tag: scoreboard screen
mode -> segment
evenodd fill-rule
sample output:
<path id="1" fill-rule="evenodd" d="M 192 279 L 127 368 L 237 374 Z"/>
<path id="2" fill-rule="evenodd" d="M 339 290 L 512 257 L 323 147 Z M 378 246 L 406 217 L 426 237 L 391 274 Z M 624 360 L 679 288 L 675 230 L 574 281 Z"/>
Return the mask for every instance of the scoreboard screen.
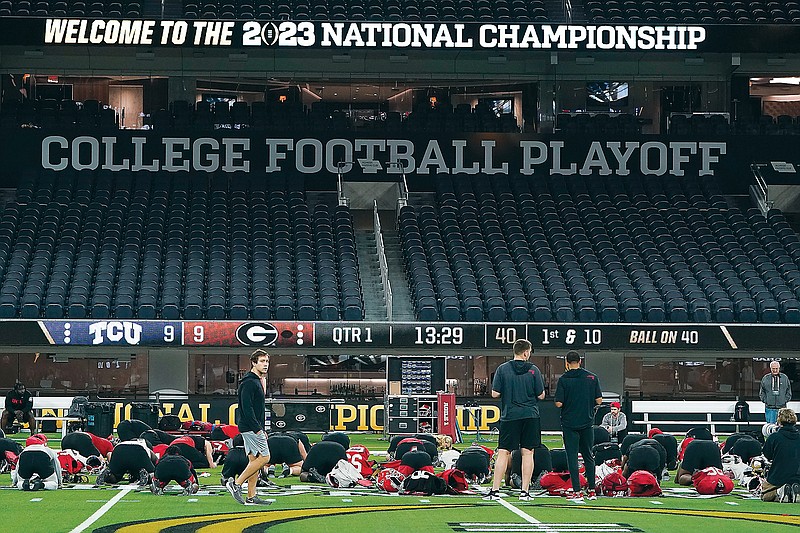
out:
<path id="1" fill-rule="evenodd" d="M 302 353 L 309 351 L 372 354 L 408 351 L 419 352 L 432 348 L 441 353 L 466 351 L 508 351 L 517 339 L 527 338 L 537 350 L 622 350 L 651 351 L 668 350 L 759 351 L 796 350 L 800 343 L 800 325 L 728 324 L 669 324 L 529 323 L 294 322 L 290 321 L 202 321 L 113 320 L 0 320 L 0 344 L 12 346 L 102 346 L 271 347 L 296 350 Z"/>

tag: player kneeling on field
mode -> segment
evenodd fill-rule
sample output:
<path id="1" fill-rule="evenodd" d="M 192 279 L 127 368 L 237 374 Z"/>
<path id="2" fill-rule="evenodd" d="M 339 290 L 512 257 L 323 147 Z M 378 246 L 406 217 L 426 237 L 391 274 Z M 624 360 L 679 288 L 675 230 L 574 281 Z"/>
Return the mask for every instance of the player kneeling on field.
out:
<path id="1" fill-rule="evenodd" d="M 164 489 L 171 481 L 175 481 L 184 489 L 181 495 L 189 495 L 194 494 L 198 491 L 199 487 L 196 473 L 190 461 L 181 455 L 181 451 L 178 446 L 172 445 L 167 448 L 163 457 L 161 457 L 156 465 L 151 485 L 151 493 L 158 495 L 164 495 Z"/>
<path id="2" fill-rule="evenodd" d="M 781 408 L 778 413 L 779 430 L 768 436 L 763 449 L 764 456 L 772 462 L 762 486 L 762 501 L 776 501 L 786 503 L 794 503 L 800 501 L 800 433 L 796 427 L 797 415 L 791 408 Z"/>
<path id="3" fill-rule="evenodd" d="M 150 484 L 150 475 L 154 472 L 157 457 L 142 438 L 121 442 L 114 448 L 106 468 L 98 474 L 96 484 L 117 484 L 127 475 L 131 481 L 136 480 L 141 487 Z"/>
<path id="4" fill-rule="evenodd" d="M 47 438 L 43 435 L 33 435 L 26 440 L 26 446 L 22 451 L 19 456 L 16 468 L 11 473 L 12 485 L 22 490 L 28 491 L 43 490 L 53 490 L 61 488 L 62 476 L 61 466 L 56 453 L 47 446 Z"/>

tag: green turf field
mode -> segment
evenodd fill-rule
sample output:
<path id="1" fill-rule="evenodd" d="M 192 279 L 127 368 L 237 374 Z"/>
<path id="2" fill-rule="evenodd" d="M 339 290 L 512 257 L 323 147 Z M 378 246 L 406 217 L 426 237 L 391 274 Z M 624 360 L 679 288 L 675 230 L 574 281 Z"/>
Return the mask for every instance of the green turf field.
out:
<path id="1" fill-rule="evenodd" d="M 707 499 L 672 496 L 657 498 L 603 498 L 582 504 L 572 504 L 559 497 L 536 497 L 532 502 L 518 502 L 517 491 L 508 491 L 505 502 L 484 502 L 479 495 L 439 496 L 430 497 L 383 495 L 369 489 L 334 489 L 324 486 L 300 483 L 298 478 L 277 479 L 278 488 L 259 490 L 263 497 L 274 500 L 271 506 L 241 506 L 220 485 L 220 467 L 201 479 L 201 492 L 192 496 L 178 496 L 176 492 L 159 497 L 137 487 L 107 488 L 68 488 L 57 491 L 25 492 L 7 489 L 0 490 L 2 513 L 0 531 L 22 533 L 88 531 L 130 533 L 163 531 L 167 533 L 201 532 L 208 533 L 276 531 L 280 532 L 433 532 L 616 532 L 635 531 L 676 533 L 683 531 L 770 533 L 800 526 L 800 504 L 770 504 L 748 498 L 745 492 Z M 385 449 L 387 443 L 375 435 L 351 435 L 351 442 L 365 444 L 371 451 Z M 561 447 L 560 437 L 544 437 L 550 447 Z M 10 484 L 10 476 L 2 475 L 0 485 L 6 487 Z M 57 435 L 53 435 L 52 447 L 58 448 Z M 663 488 L 676 487 L 672 482 L 663 482 Z"/>

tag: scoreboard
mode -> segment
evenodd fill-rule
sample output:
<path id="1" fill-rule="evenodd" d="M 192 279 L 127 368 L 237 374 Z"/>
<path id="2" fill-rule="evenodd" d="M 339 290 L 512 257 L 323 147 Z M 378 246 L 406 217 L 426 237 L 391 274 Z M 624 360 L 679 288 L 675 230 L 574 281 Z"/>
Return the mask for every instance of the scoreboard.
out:
<path id="1" fill-rule="evenodd" d="M 800 325 L 719 324 L 502 323 L 322 322 L 267 321 L 166 321 L 165 320 L 0 320 L 0 346 L 123 346 L 163 347 L 170 346 L 201 347 L 270 347 L 308 352 L 367 354 L 417 352 L 435 349 L 441 353 L 508 351 L 517 339 L 527 338 L 536 349 L 565 351 L 570 350 L 662 351 L 666 350 L 749 351 L 795 351 L 800 345 Z"/>

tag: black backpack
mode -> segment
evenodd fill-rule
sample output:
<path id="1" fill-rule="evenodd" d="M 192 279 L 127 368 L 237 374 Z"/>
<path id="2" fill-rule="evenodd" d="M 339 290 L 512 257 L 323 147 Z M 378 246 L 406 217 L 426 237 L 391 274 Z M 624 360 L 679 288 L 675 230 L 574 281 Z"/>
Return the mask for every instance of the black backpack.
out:
<path id="1" fill-rule="evenodd" d="M 86 406 L 89 402 L 89 398 L 85 396 L 77 396 L 74 397 L 70 406 L 67 413 L 67 417 L 74 417 L 83 419 L 86 418 Z"/>
<path id="2" fill-rule="evenodd" d="M 168 432 L 169 431 L 177 431 L 181 429 L 182 425 L 180 418 L 176 415 L 173 414 L 163 415 L 158 424 L 158 429 Z"/>

